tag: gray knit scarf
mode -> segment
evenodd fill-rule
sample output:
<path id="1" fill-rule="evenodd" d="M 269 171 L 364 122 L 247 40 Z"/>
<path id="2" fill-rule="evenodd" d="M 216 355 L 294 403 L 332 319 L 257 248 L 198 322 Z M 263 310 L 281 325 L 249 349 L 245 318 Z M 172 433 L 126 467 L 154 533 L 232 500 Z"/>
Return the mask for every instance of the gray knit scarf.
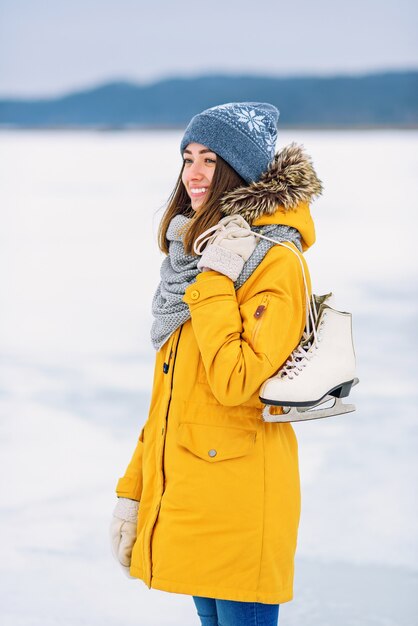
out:
<path id="1" fill-rule="evenodd" d="M 161 280 L 154 295 L 152 303 L 152 312 L 155 319 L 151 328 L 151 340 L 155 349 L 159 350 L 174 331 L 190 318 L 189 306 L 182 299 L 186 288 L 194 282 L 199 271 L 197 265 L 200 257 L 185 253 L 182 240 L 182 234 L 178 231 L 191 220 L 183 215 L 176 215 L 170 222 L 166 235 L 169 242 L 169 253 L 162 263 L 160 271 Z M 242 270 L 234 284 L 235 290 L 241 287 L 259 265 L 267 252 L 274 244 L 266 240 L 260 239 L 249 259 L 245 262 Z M 272 225 L 250 227 L 254 232 L 258 232 L 279 241 L 292 241 L 302 253 L 301 238 L 298 230 L 289 226 L 272 224 Z"/>

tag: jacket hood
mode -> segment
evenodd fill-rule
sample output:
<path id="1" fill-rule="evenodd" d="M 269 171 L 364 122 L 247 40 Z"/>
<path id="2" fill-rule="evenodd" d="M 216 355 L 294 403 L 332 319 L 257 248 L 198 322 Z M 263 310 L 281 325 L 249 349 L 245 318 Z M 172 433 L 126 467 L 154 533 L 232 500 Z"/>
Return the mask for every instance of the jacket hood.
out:
<path id="1" fill-rule="evenodd" d="M 281 224 L 294 227 L 301 233 L 303 251 L 308 248 L 315 242 L 315 230 L 309 207 L 311 201 L 322 193 L 322 183 L 315 172 L 311 159 L 304 151 L 303 147 L 293 143 L 278 152 L 258 181 L 237 188 L 225 194 L 222 199 L 220 206 L 222 213 L 226 215 L 240 214 L 250 225 L 257 226 L 268 224 Z"/>

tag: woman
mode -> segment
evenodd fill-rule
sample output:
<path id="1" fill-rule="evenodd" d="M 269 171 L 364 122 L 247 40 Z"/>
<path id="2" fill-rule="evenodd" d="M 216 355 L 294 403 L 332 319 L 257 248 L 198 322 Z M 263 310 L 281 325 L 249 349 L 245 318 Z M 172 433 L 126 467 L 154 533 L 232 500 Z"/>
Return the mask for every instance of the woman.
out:
<path id="1" fill-rule="evenodd" d="M 278 109 L 267 103 L 243 102 L 214 106 L 191 119 L 180 144 L 184 165 L 160 226 L 159 243 L 166 256 L 161 266 L 161 281 L 153 300 L 152 342 L 157 351 L 150 410 L 129 465 L 116 487 L 118 499 L 112 523 L 113 552 L 130 576 L 142 579 L 150 588 L 192 595 L 203 626 L 262 624 L 277 625 L 279 604 L 293 599 L 294 562 L 300 511 L 300 493 L 296 436 L 290 423 L 264 423 L 258 392 L 261 384 L 280 368 L 302 337 L 305 321 L 305 292 L 299 260 L 292 251 L 259 238 L 253 233 L 261 233 L 278 241 L 289 241 L 302 253 L 315 242 L 315 231 L 308 204 L 322 189 L 309 158 L 294 143 L 275 155 Z"/>

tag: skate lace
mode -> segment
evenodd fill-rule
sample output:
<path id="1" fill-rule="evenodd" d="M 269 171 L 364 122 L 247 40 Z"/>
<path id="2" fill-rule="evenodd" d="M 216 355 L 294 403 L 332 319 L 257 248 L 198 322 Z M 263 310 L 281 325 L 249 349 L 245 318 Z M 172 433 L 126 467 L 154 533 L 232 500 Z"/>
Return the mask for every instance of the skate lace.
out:
<path id="1" fill-rule="evenodd" d="M 301 342 L 291 354 L 281 369 L 280 374 L 280 378 L 287 377 L 291 380 L 296 376 L 306 367 L 308 363 L 315 355 L 320 341 L 321 341 L 323 325 L 326 314 L 324 314 L 313 338 L 305 331 L 302 337 Z"/>

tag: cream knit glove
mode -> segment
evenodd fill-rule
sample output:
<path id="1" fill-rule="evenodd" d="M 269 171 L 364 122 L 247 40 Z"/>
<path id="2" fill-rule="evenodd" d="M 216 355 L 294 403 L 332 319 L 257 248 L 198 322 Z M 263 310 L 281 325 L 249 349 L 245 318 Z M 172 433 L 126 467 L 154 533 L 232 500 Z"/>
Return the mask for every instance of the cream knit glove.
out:
<path id="1" fill-rule="evenodd" d="M 110 527 L 110 534 L 112 553 L 121 566 L 124 572 L 129 578 L 134 579 L 130 574 L 131 553 L 137 536 L 137 521 L 139 502 L 135 500 L 120 497 L 115 507 Z"/>
<path id="2" fill-rule="evenodd" d="M 238 278 L 244 264 L 252 254 L 258 242 L 257 237 L 251 231 L 250 226 L 242 216 L 237 215 L 223 217 L 217 225 L 208 229 L 197 238 L 194 245 L 194 250 L 197 254 L 203 254 L 196 267 L 202 271 L 209 269 L 215 270 L 227 276 L 234 281 Z M 206 241 L 207 245 L 202 253 L 200 251 Z"/>

